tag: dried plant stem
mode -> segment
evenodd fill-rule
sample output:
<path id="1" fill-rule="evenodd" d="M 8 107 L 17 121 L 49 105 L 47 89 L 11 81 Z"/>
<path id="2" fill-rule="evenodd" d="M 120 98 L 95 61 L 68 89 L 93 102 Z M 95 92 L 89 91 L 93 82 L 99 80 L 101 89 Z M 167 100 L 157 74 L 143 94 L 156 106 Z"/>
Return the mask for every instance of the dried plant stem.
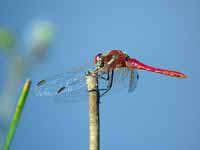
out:
<path id="1" fill-rule="evenodd" d="M 89 150 L 98 150 L 100 149 L 99 140 L 100 142 L 99 129 L 99 98 L 98 85 L 98 81 L 96 76 L 90 75 L 88 75 L 86 76 L 88 88 L 89 94 L 89 132 L 90 130 L 89 139 Z"/>
<path id="2" fill-rule="evenodd" d="M 27 80 L 24 85 L 23 89 L 19 98 L 18 103 L 16 107 L 16 109 L 11 122 L 10 127 L 8 131 L 6 139 L 4 145 L 4 150 L 9 150 L 9 147 L 11 143 L 15 133 L 15 131 L 17 127 L 19 120 L 20 119 L 23 108 L 28 94 L 30 88 L 31 82 L 30 80 Z"/>

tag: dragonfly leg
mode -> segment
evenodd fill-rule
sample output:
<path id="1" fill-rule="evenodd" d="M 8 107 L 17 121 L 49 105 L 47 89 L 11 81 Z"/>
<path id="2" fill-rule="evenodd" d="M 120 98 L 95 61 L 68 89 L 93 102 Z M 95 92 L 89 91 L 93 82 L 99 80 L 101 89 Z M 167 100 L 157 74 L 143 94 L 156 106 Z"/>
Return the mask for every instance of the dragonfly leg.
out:
<path id="1" fill-rule="evenodd" d="M 98 77 L 104 80 L 107 80 L 108 81 L 110 77 L 109 76 L 109 72 L 108 70 L 105 74 L 105 72 L 101 75 L 97 75 L 100 76 Z M 106 77 L 102 76 L 104 74 L 108 75 Z"/>
<path id="2" fill-rule="evenodd" d="M 102 96 L 106 94 L 111 88 L 112 87 L 113 79 L 114 71 L 112 70 L 110 71 L 108 71 L 108 80 L 107 78 L 108 82 L 107 87 L 106 89 L 99 89 L 99 91 L 105 91 L 99 96 Z"/>
<path id="3" fill-rule="evenodd" d="M 105 71 L 102 75 L 98 75 L 97 73 L 98 78 L 99 76 L 100 78 L 108 81 L 107 88 L 105 89 L 98 89 L 98 91 L 105 91 L 101 94 L 99 95 L 102 96 L 106 94 L 111 88 L 112 87 L 113 79 L 114 70 L 112 69 L 111 68 L 111 72 L 109 68 L 107 71 L 107 74 Z M 113 64 L 117 57 L 115 54 L 110 61 L 108 63 L 109 67 L 112 63 Z M 107 75 L 107 77 L 101 76 L 106 73 Z M 89 92 L 91 92 L 90 90 Z"/>

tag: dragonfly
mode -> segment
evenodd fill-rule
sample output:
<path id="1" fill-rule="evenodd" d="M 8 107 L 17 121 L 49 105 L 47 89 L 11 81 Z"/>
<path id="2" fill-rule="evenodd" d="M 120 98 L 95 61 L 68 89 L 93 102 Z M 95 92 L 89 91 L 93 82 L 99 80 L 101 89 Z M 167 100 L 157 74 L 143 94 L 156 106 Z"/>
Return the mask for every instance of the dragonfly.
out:
<path id="1" fill-rule="evenodd" d="M 104 53 L 100 53 L 95 56 L 93 62 L 88 63 L 82 66 L 77 69 L 73 69 L 69 71 L 66 71 L 53 77 L 48 79 L 44 79 L 39 81 L 36 86 L 36 93 L 41 96 L 48 96 L 65 95 L 71 98 L 76 97 L 81 93 L 87 93 L 87 87 L 85 78 L 86 74 L 91 73 L 97 76 L 99 82 L 99 86 L 100 96 L 103 96 L 111 90 L 128 88 L 128 92 L 133 92 L 136 88 L 139 77 L 138 70 L 144 70 L 169 76 L 174 77 L 181 78 L 183 79 L 188 77 L 183 73 L 171 70 L 157 68 L 152 66 L 147 65 L 130 56 L 125 52 L 121 50 L 111 50 Z"/>

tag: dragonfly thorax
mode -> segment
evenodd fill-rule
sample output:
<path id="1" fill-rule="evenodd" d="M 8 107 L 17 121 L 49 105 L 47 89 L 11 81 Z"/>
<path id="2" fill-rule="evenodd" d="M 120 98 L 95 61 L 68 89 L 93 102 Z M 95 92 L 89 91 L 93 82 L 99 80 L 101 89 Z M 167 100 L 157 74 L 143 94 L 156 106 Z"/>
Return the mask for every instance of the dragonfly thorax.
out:
<path id="1" fill-rule="evenodd" d="M 120 50 L 113 50 L 107 53 L 102 54 L 102 53 L 97 54 L 95 57 L 94 63 L 96 64 L 98 68 L 105 68 L 109 69 L 107 68 L 113 69 L 117 68 L 126 67 L 126 64 L 125 63 L 129 57 L 127 54 Z"/>

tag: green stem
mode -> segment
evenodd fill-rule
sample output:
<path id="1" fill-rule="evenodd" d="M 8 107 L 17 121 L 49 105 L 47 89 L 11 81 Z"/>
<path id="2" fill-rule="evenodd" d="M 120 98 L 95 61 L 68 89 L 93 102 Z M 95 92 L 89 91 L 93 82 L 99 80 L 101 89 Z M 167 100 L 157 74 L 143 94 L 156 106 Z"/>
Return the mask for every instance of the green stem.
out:
<path id="1" fill-rule="evenodd" d="M 17 127 L 19 120 L 20 119 L 23 108 L 28 94 L 30 88 L 31 82 L 30 80 L 27 80 L 24 85 L 23 89 L 19 98 L 18 103 L 16 107 L 16 109 L 11 122 L 10 127 L 8 131 L 6 139 L 4 145 L 4 150 L 9 150 L 9 147 L 11 143 L 15 133 L 15 131 Z"/>

